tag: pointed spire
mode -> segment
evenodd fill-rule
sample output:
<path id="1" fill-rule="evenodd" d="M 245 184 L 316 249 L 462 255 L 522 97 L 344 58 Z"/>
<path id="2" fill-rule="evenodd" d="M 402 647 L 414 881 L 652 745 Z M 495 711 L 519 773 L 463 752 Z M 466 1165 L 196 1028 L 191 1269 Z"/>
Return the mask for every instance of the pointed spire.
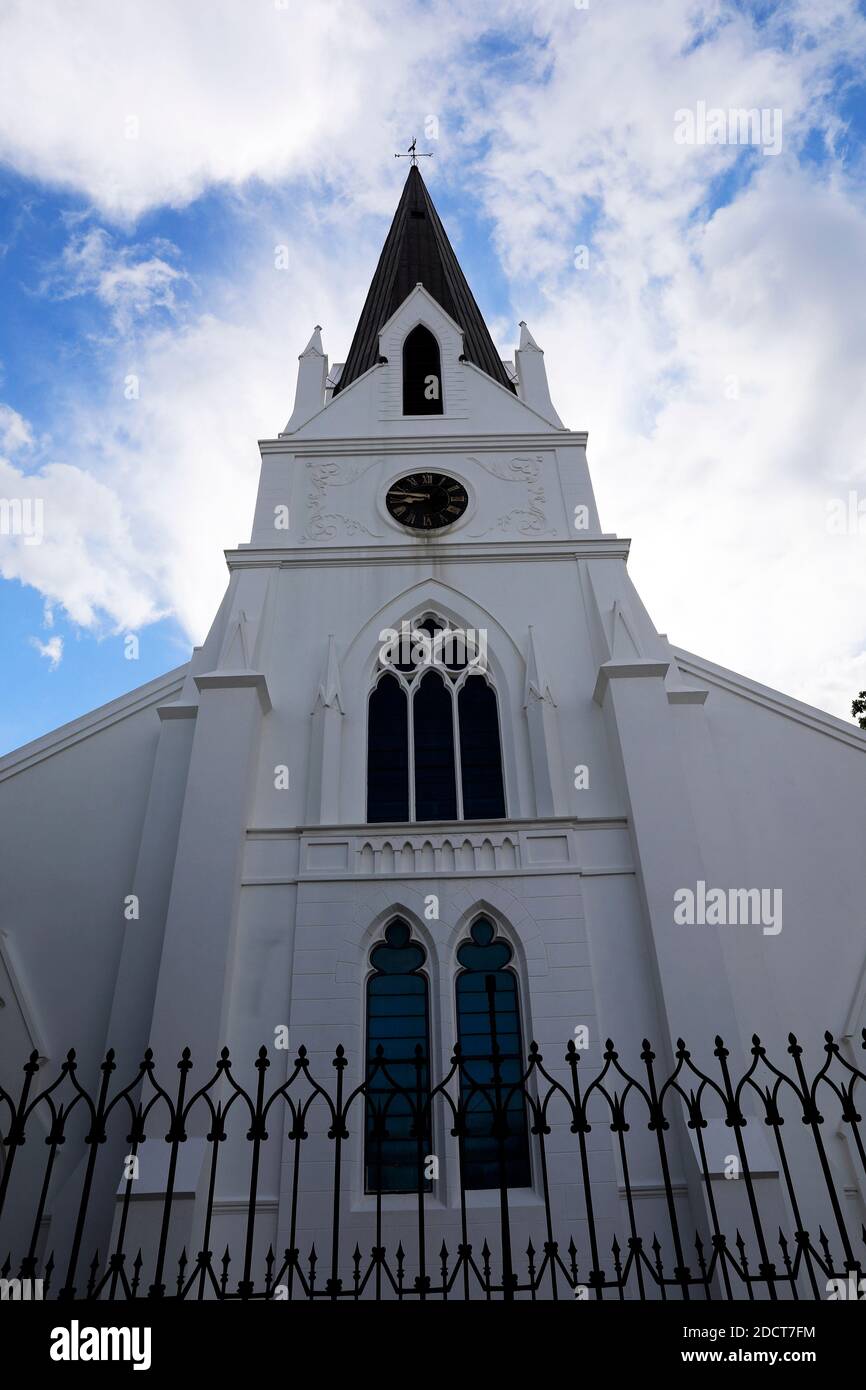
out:
<path id="1" fill-rule="evenodd" d="M 521 400 L 558 428 L 563 428 L 562 422 L 553 405 L 550 396 L 543 351 L 536 342 L 525 321 L 520 321 L 520 344 L 515 355 L 515 363 L 518 379 L 518 395 Z"/>
<path id="2" fill-rule="evenodd" d="M 464 337 L 464 357 L 507 389 L 514 390 L 416 164 L 410 170 L 372 281 L 357 326 L 335 396 L 379 361 L 379 332 L 413 290 L 420 283 L 462 330 Z"/>
<path id="3" fill-rule="evenodd" d="M 542 350 L 534 339 L 525 321 L 521 320 L 519 324 L 520 330 L 519 350 L 523 351 L 527 349 L 532 349 L 541 352 Z"/>
<path id="4" fill-rule="evenodd" d="M 328 375 L 328 359 L 323 350 L 320 325 L 316 325 L 307 345 L 299 357 L 296 392 L 293 412 L 284 430 L 284 434 L 293 433 L 324 407 L 326 383 Z"/>
<path id="5" fill-rule="evenodd" d="M 324 356 L 324 352 L 321 335 L 321 325 L 316 325 L 309 341 L 304 351 L 300 354 L 299 359 L 312 355 Z"/>

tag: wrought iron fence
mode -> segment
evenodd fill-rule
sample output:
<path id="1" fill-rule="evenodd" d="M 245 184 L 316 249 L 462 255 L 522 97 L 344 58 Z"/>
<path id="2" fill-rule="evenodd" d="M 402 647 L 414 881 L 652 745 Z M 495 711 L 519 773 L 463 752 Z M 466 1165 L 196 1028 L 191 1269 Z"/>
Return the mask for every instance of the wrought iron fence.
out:
<path id="1" fill-rule="evenodd" d="M 827 1297 L 828 1280 L 859 1283 L 863 1273 L 860 1186 L 866 1167 L 856 1086 L 866 1078 L 826 1033 L 823 1064 L 808 1077 L 801 1047 L 792 1033 L 785 1070 L 774 1064 L 756 1035 L 744 1074 L 731 1076 L 728 1049 L 716 1037 L 717 1078 L 702 1072 L 681 1040 L 670 1067 L 660 1067 L 648 1041 L 633 1076 L 609 1040 L 593 1075 L 572 1041 L 552 1072 L 533 1043 L 520 1074 L 505 1069 L 497 1044 L 485 1057 L 453 1054 L 447 1074 L 433 1086 L 425 1055 L 387 1059 L 380 1046 L 355 1085 L 346 1082 L 350 1061 L 339 1046 L 323 1086 L 302 1046 L 277 1087 L 265 1086 L 274 1055 L 260 1048 L 250 1090 L 238 1083 L 227 1048 L 203 1086 L 194 1087 L 189 1049 L 180 1058 L 173 1095 L 160 1083 L 150 1050 L 127 1085 L 115 1086 L 116 1057 L 109 1051 L 92 1090 L 82 1084 L 74 1051 L 49 1084 L 43 1084 L 36 1052 L 26 1064 L 18 1097 L 0 1088 L 0 1254 L 5 1223 L 26 1234 L 0 1267 L 4 1281 L 41 1280 L 41 1296 L 62 1299 L 448 1300 L 453 1299 L 817 1299 Z M 394 1126 L 416 1144 L 416 1190 L 397 1199 L 370 1180 Z M 136 1162 L 146 1141 L 164 1145 L 165 1176 L 147 1204 L 148 1239 L 129 1245 L 136 1196 Z M 240 1247 L 217 1254 L 222 1153 L 230 1153 L 236 1181 L 240 1154 L 246 1183 L 243 1200 L 234 1202 Z M 499 1170 L 491 1195 L 481 1206 L 464 1181 L 467 1142 L 478 1138 L 480 1112 L 488 1116 L 486 1139 Z M 522 1206 L 508 1186 L 508 1147 L 519 1123 L 525 1123 L 532 1152 L 532 1186 Z M 768 1135 L 780 1222 L 770 1230 L 763 1179 L 750 1158 L 750 1130 Z M 437 1198 L 428 1151 L 437 1134 L 455 1149 L 450 1204 Z M 616 1176 L 613 1210 L 623 1225 L 611 1238 L 611 1208 L 601 1212 L 593 1167 L 606 1158 Z M 729 1133 L 734 1183 L 725 1182 L 706 1147 L 712 1123 Z M 179 1167 L 194 1130 L 204 1155 L 194 1197 L 180 1188 Z M 198 1214 L 198 1253 L 176 1252 L 178 1207 Z M 100 1214 L 111 1240 L 101 1253 L 86 1244 Z M 637 1142 L 644 1171 L 651 1155 L 654 1183 L 635 1179 L 632 1156 Z M 279 1194 L 274 1198 L 274 1163 L 265 1181 L 266 1155 L 279 1144 Z M 305 1168 L 315 1169 L 318 1205 L 310 1216 Z M 724 1204 L 736 1190 L 738 1223 L 726 1230 Z M 851 1175 L 839 1179 L 838 1135 L 844 1137 Z M 828 1214 L 813 1233 L 804 1224 L 806 1209 Z M 262 1228 L 268 1225 L 286 1237 L 263 1248 Z M 651 1228 L 642 1213 L 649 1190 Z M 691 1197 L 683 1173 L 693 1165 Z"/>

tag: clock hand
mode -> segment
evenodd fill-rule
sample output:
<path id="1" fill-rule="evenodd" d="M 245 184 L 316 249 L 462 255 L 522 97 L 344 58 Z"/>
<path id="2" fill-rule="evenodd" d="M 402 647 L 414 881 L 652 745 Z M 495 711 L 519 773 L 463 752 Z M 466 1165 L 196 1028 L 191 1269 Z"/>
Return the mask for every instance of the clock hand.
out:
<path id="1" fill-rule="evenodd" d="M 401 501 L 408 502 L 425 502 L 430 500 L 430 494 L 406 493 L 400 492 L 398 496 Z"/>

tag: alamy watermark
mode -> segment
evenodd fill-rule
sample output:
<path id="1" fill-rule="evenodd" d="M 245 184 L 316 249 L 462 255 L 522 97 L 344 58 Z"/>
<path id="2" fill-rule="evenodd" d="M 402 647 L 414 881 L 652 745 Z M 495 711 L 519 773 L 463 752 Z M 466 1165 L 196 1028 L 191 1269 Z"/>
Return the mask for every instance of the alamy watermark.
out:
<path id="1" fill-rule="evenodd" d="M 16 1278 L 10 1279 L 0 1278 L 0 1301 L 41 1301 L 43 1297 L 43 1279 Z"/>
<path id="2" fill-rule="evenodd" d="M 21 536 L 25 545 L 40 545 L 44 536 L 44 504 L 42 498 L 10 498 L 0 497 L 0 536 Z"/>
<path id="3" fill-rule="evenodd" d="M 765 935 L 777 936 L 782 930 L 782 889 L 707 888 L 705 881 L 699 879 L 695 888 L 678 888 L 674 893 L 674 922 L 679 925 L 728 925 L 739 926 L 760 925 Z"/>
<path id="4" fill-rule="evenodd" d="M 94 1361 L 131 1362 L 133 1371 L 150 1370 L 152 1358 L 152 1331 L 150 1327 L 83 1326 L 74 1318 L 69 1327 L 60 1325 L 52 1329 L 49 1356 L 52 1361 L 63 1362 Z"/>
<path id="5" fill-rule="evenodd" d="M 760 147 L 763 155 L 777 156 L 782 151 L 782 112 L 780 108 L 732 108 L 708 107 L 706 101 L 698 100 L 695 109 L 681 108 L 674 112 L 674 139 L 676 143 L 690 145 L 752 145 Z"/>
<path id="6" fill-rule="evenodd" d="M 414 628 L 404 619 L 399 629 L 387 628 L 379 632 L 379 659 L 384 666 L 409 667 L 438 666 L 444 668 L 452 668 L 465 665 L 481 671 L 487 671 L 487 629 L 446 628 L 431 633 L 423 628 Z"/>
<path id="7" fill-rule="evenodd" d="M 825 525 L 828 533 L 834 535 L 866 535 L 866 495 L 861 495 L 854 489 L 848 491 L 847 498 L 832 498 L 827 500 L 825 506 Z"/>

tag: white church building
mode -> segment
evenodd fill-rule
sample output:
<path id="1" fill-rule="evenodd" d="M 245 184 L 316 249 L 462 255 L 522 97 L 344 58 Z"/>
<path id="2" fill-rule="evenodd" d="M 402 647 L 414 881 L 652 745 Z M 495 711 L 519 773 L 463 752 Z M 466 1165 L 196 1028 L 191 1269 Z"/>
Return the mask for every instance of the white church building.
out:
<path id="1" fill-rule="evenodd" d="M 497 351 L 416 164 L 412 165 L 344 363 L 329 367 L 318 326 L 300 357 L 294 408 L 283 431 L 265 441 L 252 538 L 226 554 L 229 584 L 206 639 L 186 664 L 0 759 L 0 1062 L 3 1210 L 0 1245 L 33 1272 L 52 1250 L 67 1297 L 98 1285 L 123 1232 L 124 1279 L 141 1245 L 147 1283 L 175 1290 L 180 1251 L 214 1250 L 214 1261 L 232 1251 L 229 1291 L 260 1286 L 269 1246 L 282 1297 L 335 1296 L 354 1294 L 423 1297 L 440 1279 L 455 1298 L 492 1286 L 520 1297 L 546 1262 L 538 1296 L 603 1295 L 628 1257 L 627 1297 L 658 1296 L 658 1279 L 701 1279 L 721 1296 L 744 1296 L 749 1276 L 807 1295 L 852 1257 L 866 1192 L 858 1113 L 843 1092 L 863 1065 L 866 1018 L 866 732 L 672 644 L 647 611 L 628 574 L 629 541 L 602 529 L 587 463 L 587 433 L 563 425 L 549 394 L 543 352 L 524 323 L 513 363 Z M 88 1144 L 84 1103 L 69 1115 L 76 1142 L 54 1143 L 48 1099 L 14 1127 L 29 1055 L 29 1099 L 55 1080 L 71 1047 L 79 1085 L 92 1099 L 132 1082 L 146 1049 L 169 1097 L 214 1085 L 169 1133 L 158 1101 L 141 1144 L 124 1102 L 121 1130 Z M 716 1082 L 698 1100 L 707 1125 L 689 1125 L 688 1100 L 700 1089 L 691 1065 Z M 312 1104 L 263 1112 L 258 1084 Z M 724 1097 L 752 1067 L 758 1083 L 735 1093 L 744 1123 L 731 1125 Z M 236 1097 L 223 1142 L 208 1099 Z M 696 1232 L 709 1262 L 721 1231 L 729 1252 L 702 1276 Z M 225 1047 L 246 1102 L 216 1066 Z M 734 1283 L 740 1230 L 752 1273 Z M 843 1090 L 805 1086 L 827 1065 Z M 766 1060 L 804 1089 L 774 1086 Z M 655 1106 L 665 1107 L 670 1129 L 651 1124 Z M 339 1106 L 361 1087 L 343 1126 Z M 768 1103 L 789 1121 L 765 1124 Z M 322 1266 L 310 1285 L 310 1245 Z M 661 1087 L 677 1068 L 682 1089 Z"/>

